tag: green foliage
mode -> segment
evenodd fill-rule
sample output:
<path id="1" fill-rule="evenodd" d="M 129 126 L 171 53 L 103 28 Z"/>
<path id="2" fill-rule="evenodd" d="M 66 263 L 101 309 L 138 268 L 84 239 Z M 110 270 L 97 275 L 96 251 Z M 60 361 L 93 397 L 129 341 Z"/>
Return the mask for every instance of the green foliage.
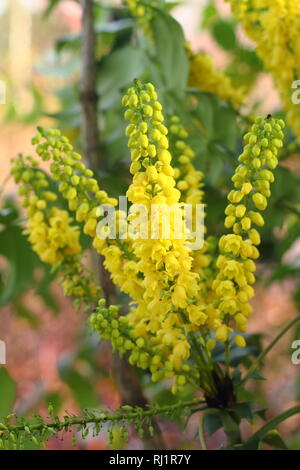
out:
<path id="1" fill-rule="evenodd" d="M 49 290 L 49 284 L 54 277 L 50 272 L 49 268 L 39 260 L 38 256 L 33 252 L 30 244 L 23 233 L 18 211 L 12 203 L 8 202 L 6 206 L 0 211 L 0 255 L 6 258 L 8 268 L 3 271 L 0 270 L 0 306 L 4 305 L 10 301 L 17 301 L 20 295 L 32 286 L 35 286 L 37 294 L 41 296 L 47 305 L 57 311 L 57 305 Z M 42 273 L 41 279 L 37 279 L 36 272 L 38 268 Z"/>

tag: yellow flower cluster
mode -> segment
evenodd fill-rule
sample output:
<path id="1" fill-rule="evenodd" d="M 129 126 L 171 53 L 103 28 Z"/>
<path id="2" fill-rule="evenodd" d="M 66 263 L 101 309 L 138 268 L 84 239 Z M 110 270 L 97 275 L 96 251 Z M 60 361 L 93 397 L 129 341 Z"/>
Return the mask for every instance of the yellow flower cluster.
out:
<path id="1" fill-rule="evenodd" d="M 13 159 L 12 173 L 19 184 L 19 193 L 24 196 L 23 205 L 26 209 L 28 217 L 26 233 L 33 249 L 38 255 L 42 261 L 58 269 L 63 276 L 62 283 L 66 295 L 73 296 L 86 301 L 95 300 L 100 293 L 99 287 L 84 276 L 84 269 L 80 262 L 80 257 L 82 253 L 82 248 L 79 240 L 80 232 L 78 226 L 72 225 L 72 221 L 67 211 L 59 208 L 54 205 L 57 200 L 57 196 L 53 191 L 49 191 L 49 183 L 44 172 L 37 168 L 37 161 L 27 156 L 27 161 L 20 155 L 17 159 Z"/>
<path id="2" fill-rule="evenodd" d="M 92 170 L 88 169 L 82 160 L 82 156 L 75 152 L 72 146 L 66 137 L 61 135 L 60 131 L 53 129 L 48 130 L 39 128 L 39 132 L 33 139 L 37 152 L 43 160 L 52 160 L 50 170 L 55 181 L 59 182 L 59 190 L 68 203 L 69 209 L 75 212 L 76 221 L 83 224 L 83 232 L 93 238 L 93 245 L 99 254 L 104 255 L 104 265 L 111 274 L 112 280 L 126 293 L 134 299 L 141 295 L 140 279 L 136 277 L 137 271 L 135 258 L 131 252 L 130 242 L 97 237 L 96 228 L 103 215 L 98 210 L 99 205 L 109 205 L 116 206 L 117 202 L 115 198 L 109 198 L 106 192 L 100 188 Z M 117 222 L 121 225 L 124 215 L 120 210 L 117 214 Z"/>
<path id="3" fill-rule="evenodd" d="M 211 387 L 208 371 L 213 367 L 210 352 L 218 341 L 225 342 L 232 331 L 246 332 L 248 317 L 251 311 L 249 300 L 253 294 L 255 260 L 259 255 L 257 248 L 261 238 L 253 225 L 260 226 L 264 223 L 260 211 L 266 208 L 272 182 L 274 178 L 271 170 L 276 167 L 278 150 L 282 145 L 284 122 L 271 117 L 256 120 L 249 133 L 245 135 L 245 147 L 239 159 L 240 163 L 232 179 L 235 189 L 227 196 L 230 203 L 226 210 L 225 226 L 233 231 L 220 239 L 218 259 L 216 239 L 208 236 L 203 248 L 192 251 L 187 244 L 187 232 L 180 238 L 175 236 L 177 225 L 184 227 L 183 204 L 189 202 L 194 206 L 202 202 L 202 173 L 196 170 L 192 162 L 194 153 L 188 143 L 188 133 L 177 116 L 173 116 L 168 129 L 164 123 L 164 116 L 154 86 L 136 81 L 123 98 L 127 122 L 126 134 L 131 155 L 130 173 L 134 176 L 126 194 L 131 204 L 128 215 L 117 210 L 118 227 L 130 221 L 131 238 L 104 238 L 96 235 L 96 226 L 103 216 L 98 210 L 99 204 L 117 204 L 100 187 L 91 170 L 87 168 L 67 140 L 57 131 L 40 129 L 34 140 L 39 155 L 45 160 L 52 159 L 50 169 L 62 195 L 68 202 L 70 211 L 75 211 L 77 221 L 83 224 L 84 232 L 92 238 L 94 247 L 101 254 L 114 283 L 133 300 L 129 313 L 121 315 L 117 306 L 106 307 L 102 298 L 90 320 L 92 324 L 102 337 L 108 339 L 121 354 L 127 353 L 130 363 L 151 371 L 153 381 L 169 378 L 174 378 L 173 392 L 180 390 L 186 381 L 201 382 L 202 389 L 208 391 Z M 155 235 L 150 221 L 158 208 L 158 215 Z M 237 335 L 235 340 L 238 346 L 246 345 L 242 335 Z M 169 233 L 165 237 L 164 224 L 167 219 Z M 43 210 L 44 204 L 39 203 L 39 210 Z M 49 211 L 52 218 L 58 213 Z M 144 217 L 141 206 L 147 210 Z M 71 223 L 66 214 L 65 223 Z M 68 228 L 64 225 L 63 230 L 68 233 Z M 35 215 L 30 212 L 30 219 Z"/>
<path id="4" fill-rule="evenodd" d="M 31 242 L 33 249 L 39 256 L 43 262 L 54 266 L 63 261 L 65 257 L 75 255 L 81 252 L 81 247 L 79 241 L 79 232 L 78 227 L 70 225 L 71 219 L 66 211 L 54 207 L 49 210 L 49 215 L 46 220 L 43 210 L 38 208 L 42 206 L 38 197 L 30 199 L 30 206 L 28 211 L 29 219 L 27 232 L 29 241 Z"/>
<path id="5" fill-rule="evenodd" d="M 245 96 L 243 89 L 236 89 L 231 83 L 230 78 L 226 76 L 223 72 L 217 70 L 211 58 L 206 53 L 194 53 L 187 47 L 187 51 L 189 59 L 190 68 L 188 84 L 190 87 L 211 93 L 217 96 L 220 100 L 230 104 L 233 108 L 238 109 L 243 103 Z"/>
<path id="6" fill-rule="evenodd" d="M 143 338 L 138 336 L 128 320 L 128 316 L 120 315 L 118 306 L 105 307 L 105 300 L 100 298 L 96 311 L 90 316 L 90 322 L 93 328 L 98 331 L 99 335 L 103 338 L 111 342 L 113 348 L 122 354 L 129 352 L 129 361 L 132 365 L 136 365 L 142 369 L 150 369 L 153 381 L 158 381 L 167 378 L 174 378 L 174 373 L 173 368 L 166 358 L 167 346 L 160 345 L 160 349 L 154 337 L 147 341 Z M 175 383 L 172 388 L 173 392 L 182 389 L 187 380 L 187 373 L 190 381 L 199 377 L 195 368 L 187 364 L 183 364 L 179 373 L 175 378 Z"/>
<path id="7" fill-rule="evenodd" d="M 231 5 L 233 11 L 241 22 L 246 32 L 250 38 L 256 42 L 257 46 L 257 53 L 265 65 L 266 69 L 271 73 L 278 88 L 287 117 L 287 121 L 291 126 L 298 140 L 300 139 L 300 107 L 292 102 L 292 83 L 300 78 L 299 64 L 300 58 L 299 40 L 300 36 L 300 2 L 296 0 L 228 0 Z"/>
<path id="8" fill-rule="evenodd" d="M 259 253 L 257 247 L 260 243 L 260 234 L 254 226 L 260 227 L 264 224 L 264 220 L 259 211 L 265 210 L 267 206 L 267 198 L 271 195 L 270 184 L 275 180 L 272 171 L 278 164 L 277 153 L 282 146 L 284 121 L 269 117 L 265 119 L 259 117 L 252 126 L 251 131 L 244 136 L 245 144 L 243 152 L 239 158 L 240 164 L 237 168 L 232 179 L 235 188 L 228 195 L 229 204 L 225 212 L 226 216 L 225 223 L 226 228 L 231 229 L 233 233 L 222 236 L 219 242 L 220 255 L 217 261 L 217 265 L 219 272 L 212 286 L 216 297 L 215 303 L 219 311 L 221 323 L 216 332 L 216 338 L 220 341 L 226 341 L 234 325 L 237 330 L 243 332 L 247 330 L 247 318 L 251 312 L 251 307 L 248 302 L 254 294 L 252 285 L 255 281 L 254 273 L 255 267 L 253 260 L 259 258 Z M 245 340 L 239 334 L 235 339 L 238 346 L 245 346 Z"/>
<path id="9" fill-rule="evenodd" d="M 191 252 L 186 248 L 184 239 L 174 239 L 174 224 L 171 223 L 169 239 L 140 238 L 133 241 L 133 250 L 138 262 L 138 268 L 143 276 L 143 296 L 136 309 L 129 314 L 129 320 L 140 337 L 149 338 L 153 335 L 166 350 L 171 369 L 179 370 L 190 354 L 190 347 L 184 331 L 185 324 L 180 311 L 185 310 L 188 324 L 193 319 L 199 326 L 206 321 L 206 315 L 192 303 L 198 293 L 198 275 L 191 271 L 192 259 Z M 143 85 L 137 81 L 135 86 L 129 89 L 123 100 L 123 104 L 128 107 L 124 117 L 131 122 L 127 127 L 126 133 L 129 138 L 132 162 L 130 170 L 133 174 L 133 181 L 127 192 L 127 197 L 132 204 L 143 204 L 147 209 L 150 218 L 154 204 L 162 209 L 162 217 L 159 223 L 159 230 L 167 209 L 177 204 L 179 208 L 180 192 L 175 186 L 174 171 L 171 165 L 171 155 L 169 151 L 168 130 L 163 123 L 162 105 L 157 101 L 157 94 L 152 84 Z"/>

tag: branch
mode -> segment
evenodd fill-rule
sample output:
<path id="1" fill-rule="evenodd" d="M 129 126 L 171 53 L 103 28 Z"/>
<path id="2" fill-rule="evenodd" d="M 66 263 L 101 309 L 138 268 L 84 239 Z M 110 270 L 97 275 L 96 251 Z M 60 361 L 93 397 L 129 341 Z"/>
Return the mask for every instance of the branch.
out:
<path id="1" fill-rule="evenodd" d="M 95 434 L 99 434 L 101 429 L 101 425 L 108 423 L 112 425 L 121 425 L 124 429 L 124 425 L 133 424 L 137 429 L 139 433 L 144 433 L 144 425 L 146 424 L 150 433 L 154 431 L 150 421 L 158 414 L 169 415 L 179 410 L 189 409 L 204 402 L 205 398 L 197 398 L 192 400 L 164 406 L 152 405 L 144 409 L 139 407 L 123 406 L 112 415 L 104 412 L 94 413 L 86 411 L 83 417 L 71 416 L 65 416 L 62 421 L 51 413 L 51 421 L 44 421 L 41 416 L 36 416 L 34 422 L 27 421 L 23 418 L 18 418 L 16 424 L 10 424 L 11 416 L 0 421 L 0 448 L 6 448 L 5 443 L 12 444 L 12 447 L 17 447 L 18 443 L 22 442 L 25 438 L 30 439 L 38 446 L 42 445 L 46 441 L 52 436 L 62 431 L 68 432 L 76 425 L 76 432 L 81 431 L 84 438 L 93 430 Z"/>
<path id="2" fill-rule="evenodd" d="M 93 169 L 100 169 L 100 142 L 97 111 L 98 109 L 98 96 L 96 92 L 96 75 L 95 52 L 95 45 L 96 35 L 93 22 L 93 0 L 84 0 L 83 5 L 82 28 L 82 43 L 81 58 L 82 64 L 81 73 L 80 88 L 81 114 L 84 151 L 85 156 L 91 165 Z"/>

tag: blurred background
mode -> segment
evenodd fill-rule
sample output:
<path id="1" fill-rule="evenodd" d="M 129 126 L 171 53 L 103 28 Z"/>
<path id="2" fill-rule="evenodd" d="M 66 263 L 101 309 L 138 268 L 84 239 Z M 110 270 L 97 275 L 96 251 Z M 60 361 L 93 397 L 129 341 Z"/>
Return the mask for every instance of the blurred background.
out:
<path id="1" fill-rule="evenodd" d="M 7 366 L 0 366 L 0 416 L 5 416 L 13 408 L 17 414 L 46 413 L 48 402 L 52 403 L 57 412 L 63 414 L 65 410 L 76 413 L 86 407 L 118 407 L 121 403 L 119 393 L 110 372 L 111 358 L 105 346 L 87 328 L 85 315 L 75 311 L 70 301 L 65 298 L 52 273 L 38 261 L 21 233 L 22 218 L 13 181 L 9 176 L 10 158 L 19 153 L 32 154 L 31 139 L 37 125 L 61 127 L 80 149 L 78 86 L 80 70 L 81 3 L 71 0 L 0 0 L 0 78 L 6 84 L 6 103 L 0 105 L 0 156 L 1 160 L 0 183 L 0 338 L 7 344 Z M 183 2 L 172 10 L 173 15 L 181 24 L 193 50 L 205 51 L 213 58 L 217 68 L 227 70 L 228 76 L 248 78 L 249 98 L 244 110 L 264 114 L 280 110 L 280 102 L 271 77 L 264 72 L 252 44 L 246 37 L 241 28 L 232 18 L 228 4 L 224 1 L 189 0 Z M 274 220 L 270 233 L 265 235 L 265 251 L 269 253 L 260 272 L 261 281 L 257 286 L 253 314 L 250 321 L 250 330 L 265 344 L 298 312 L 299 294 L 300 238 L 299 217 L 294 224 Z M 265 362 L 263 373 L 269 380 L 257 382 L 252 392 L 261 404 L 267 405 L 271 417 L 298 403 L 300 394 L 299 366 L 291 363 L 291 343 L 294 338 L 300 339 L 300 330 L 284 337 Z M 102 176 L 106 185 L 113 193 L 125 187 L 128 158 L 122 150 L 122 129 L 116 137 L 111 130 L 116 126 L 113 115 L 108 115 L 116 97 L 104 104 L 102 120 L 106 116 L 103 146 L 108 155 L 114 155 Z M 113 28 L 102 28 L 103 24 L 111 24 L 117 17 L 117 9 L 121 2 L 113 1 L 116 11 L 99 7 L 97 26 L 99 41 L 98 59 L 101 66 L 102 58 L 127 32 L 124 24 L 115 40 Z M 197 417 L 193 416 L 189 422 L 186 432 L 182 434 L 182 423 L 163 421 L 161 425 L 169 448 L 200 448 L 195 436 Z M 215 196 L 216 188 L 220 186 L 223 168 L 218 157 L 209 174 L 210 198 L 218 213 L 224 209 L 224 195 Z M 299 416 L 282 424 L 281 431 L 292 447 L 300 448 Z M 159 385 L 151 385 L 147 378 L 142 377 L 147 395 L 154 400 L 175 400 Z M 110 447 L 105 433 L 99 437 L 77 442 L 77 447 L 87 449 L 102 449 Z M 104 61 L 105 78 L 99 82 L 100 92 L 109 94 L 111 87 L 125 87 L 127 79 L 121 84 L 110 83 L 109 68 Z M 299 170 L 300 155 L 295 149 L 283 163 L 288 169 Z M 66 435 L 65 440 L 53 439 L 48 443 L 48 449 L 70 449 L 72 444 Z M 143 448 L 142 441 L 132 432 L 127 448 Z M 224 438 L 219 432 L 210 438 L 212 448 Z M 123 447 L 116 432 L 114 447 Z M 132 67 L 139 68 L 130 57 Z M 250 431 L 245 424 L 245 434 Z M 240 61 L 247 56 L 250 60 Z"/>

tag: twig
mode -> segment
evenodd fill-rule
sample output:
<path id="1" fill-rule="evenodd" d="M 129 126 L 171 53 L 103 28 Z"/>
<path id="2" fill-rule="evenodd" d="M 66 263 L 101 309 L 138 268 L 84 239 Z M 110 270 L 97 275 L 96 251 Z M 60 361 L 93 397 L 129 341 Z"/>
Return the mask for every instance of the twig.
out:
<path id="1" fill-rule="evenodd" d="M 46 422 L 47 421 L 36 422 L 32 424 L 28 422 L 20 424 L 10 424 L 0 421 L 0 435 L 4 436 L 5 432 L 24 431 L 26 427 L 32 432 L 42 430 L 45 426 L 57 430 L 57 432 L 63 429 L 67 429 L 72 426 L 77 425 L 87 426 L 87 425 L 92 424 L 112 422 L 122 423 L 123 421 L 130 422 L 134 422 L 136 418 L 151 418 L 159 414 L 170 414 L 180 409 L 190 408 L 204 402 L 204 398 L 200 397 L 186 402 L 180 400 L 177 404 L 160 406 L 156 405 L 150 406 L 148 409 L 134 408 L 130 411 L 121 410 L 112 415 L 103 412 L 99 415 L 92 414 L 86 418 L 74 416 L 68 417 L 66 416 L 64 420 L 59 420 L 56 416 L 52 421 Z"/>
<path id="2" fill-rule="evenodd" d="M 94 4 L 93 0 L 83 0 L 82 32 L 82 41 L 81 58 L 82 64 L 80 86 L 80 91 L 82 131 L 82 139 L 84 147 L 84 155 L 91 165 L 93 169 L 100 169 L 101 164 L 100 157 L 100 143 L 97 112 L 98 106 L 98 96 L 96 92 L 96 75 L 95 52 L 95 46 L 96 34 L 94 29 L 93 16 L 93 8 Z"/>

